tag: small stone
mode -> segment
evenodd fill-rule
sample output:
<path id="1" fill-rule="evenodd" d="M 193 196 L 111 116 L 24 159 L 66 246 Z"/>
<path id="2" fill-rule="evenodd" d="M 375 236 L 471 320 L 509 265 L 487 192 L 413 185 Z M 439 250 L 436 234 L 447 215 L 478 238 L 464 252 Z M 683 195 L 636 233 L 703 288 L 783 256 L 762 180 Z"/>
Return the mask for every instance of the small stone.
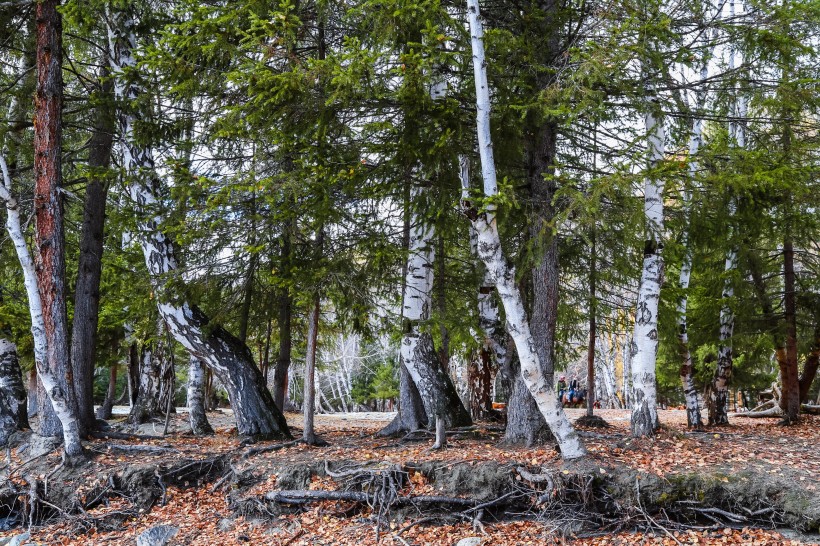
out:
<path id="1" fill-rule="evenodd" d="M 166 546 L 178 532 L 180 528 L 170 525 L 158 525 L 145 531 L 138 536 L 136 542 L 137 546 Z"/>
<path id="2" fill-rule="evenodd" d="M 460 540 L 455 546 L 480 546 L 482 542 L 482 537 L 469 537 Z"/>
<path id="3" fill-rule="evenodd" d="M 217 524 L 217 528 L 219 531 L 227 533 L 233 530 L 235 526 L 234 520 L 229 518 L 221 518 Z"/>

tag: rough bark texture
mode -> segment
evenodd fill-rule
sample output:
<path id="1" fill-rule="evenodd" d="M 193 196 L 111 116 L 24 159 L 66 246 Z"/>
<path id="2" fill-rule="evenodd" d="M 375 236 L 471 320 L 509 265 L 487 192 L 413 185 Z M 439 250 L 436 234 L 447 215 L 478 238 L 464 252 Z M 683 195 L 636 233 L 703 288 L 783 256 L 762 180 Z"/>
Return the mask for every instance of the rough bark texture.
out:
<path id="1" fill-rule="evenodd" d="M 192 356 L 189 365 L 187 392 L 187 404 L 189 412 L 189 417 L 192 433 L 197 436 L 210 435 L 215 432 L 208 421 L 205 409 L 205 367 L 198 358 Z"/>
<path id="2" fill-rule="evenodd" d="M 143 424 L 154 418 L 163 417 L 165 408 L 160 395 L 163 372 L 162 350 L 149 344 L 144 344 L 141 348 L 139 372 L 139 377 L 136 400 L 131 409 L 128 420 L 133 425 Z"/>
<path id="3" fill-rule="evenodd" d="M 717 365 L 709 399 L 709 425 L 716 425 L 728 424 L 729 396 L 729 385 L 733 371 L 732 338 L 734 327 L 734 314 L 731 307 L 731 300 L 734 295 L 732 275 L 737 266 L 737 252 L 732 248 L 727 254 L 724 269 L 725 278 L 722 298 L 723 302 L 720 313 L 719 345 L 717 359 Z M 730 217 L 733 216 L 734 206 L 730 206 Z"/>
<path id="4" fill-rule="evenodd" d="M 469 203 L 469 176 L 462 176 L 463 195 L 465 208 L 472 221 L 477 234 L 477 250 L 495 284 L 505 310 L 508 331 L 515 343 L 521 368 L 521 375 L 552 432 L 565 459 L 572 459 L 586 456 L 586 451 L 544 375 L 534 344 L 521 294 L 516 283 L 515 269 L 506 259 L 503 253 L 492 203 L 485 203 L 485 212 L 477 213 Z M 497 195 L 497 183 L 490 128 L 490 102 L 483 43 L 483 29 L 479 12 L 478 0 L 467 0 L 467 8 L 470 30 L 476 93 L 478 147 L 481 159 L 484 196 L 491 198 Z"/>
<path id="5" fill-rule="evenodd" d="M 25 390 L 15 344 L 5 338 L 0 337 L 0 446 L 5 445 L 10 435 L 17 430 L 21 430 L 29 428 Z"/>
<path id="6" fill-rule="evenodd" d="M 469 409 L 472 419 L 476 420 L 489 418 L 493 415 L 492 402 L 493 370 L 492 356 L 486 348 L 482 347 L 471 352 L 467 370 L 468 378 Z"/>
<path id="7" fill-rule="evenodd" d="M 273 387 L 273 397 L 277 408 L 283 411 L 287 393 L 288 374 L 292 356 L 292 309 L 293 303 L 289 288 L 285 286 L 280 290 L 279 301 L 278 326 L 279 334 L 279 352 L 274 370 Z M 282 235 L 281 252 L 282 271 L 284 275 L 288 275 L 290 268 L 291 252 L 290 223 L 285 228 Z"/>
<path id="8" fill-rule="evenodd" d="M 95 111 L 95 126 L 89 145 L 88 167 L 89 171 L 89 181 L 86 187 L 77 282 L 75 290 L 71 346 L 71 361 L 78 404 L 80 425 L 82 432 L 88 432 L 96 426 L 94 411 L 93 390 L 99 308 L 106 198 L 108 185 L 105 176 L 105 170 L 109 167 L 112 149 L 115 124 L 111 103 L 113 85 L 105 68 L 101 72 L 102 95 Z"/>
<path id="9" fill-rule="evenodd" d="M 304 418 L 303 441 L 307 444 L 312 445 L 317 443 L 317 439 L 314 428 L 314 418 L 316 402 L 316 380 L 315 373 L 318 335 L 320 312 L 320 300 L 318 296 L 314 299 L 310 312 L 308 326 L 305 368 L 303 413 Z"/>
<path id="10" fill-rule="evenodd" d="M 96 415 L 97 419 L 108 420 L 112 418 L 112 412 L 116 399 L 116 387 L 119 363 L 116 359 L 111 362 L 109 369 L 109 381 L 105 399 L 97 410 Z"/>
<path id="11" fill-rule="evenodd" d="M 128 80 L 137 64 L 133 53 L 136 46 L 133 20 L 123 13 L 108 13 L 111 57 L 115 70 L 117 96 L 129 104 L 119 117 L 124 163 L 130 178 L 130 193 L 139 214 L 138 233 L 149 275 L 157 288 L 159 312 L 174 338 L 215 373 L 227 390 L 236 419 L 238 432 L 242 436 L 260 439 L 291 437 L 284 416 L 276 406 L 248 347 L 221 327 L 210 324 L 210 320 L 200 309 L 181 298 L 173 298 L 166 294 L 161 282 L 178 269 L 173 243 L 167 235 L 160 230 L 161 219 L 158 214 L 160 182 L 155 171 L 152 151 L 138 146 L 134 129 L 135 114 L 131 108 L 142 92 L 139 86 Z"/>
<path id="12" fill-rule="evenodd" d="M 784 317 L 786 325 L 785 352 L 785 358 L 781 363 L 781 373 L 782 389 L 781 408 L 784 413 L 784 420 L 789 423 L 793 423 L 798 419 L 800 410 L 800 392 L 798 372 L 798 358 L 796 314 L 795 273 L 794 264 L 794 250 L 792 240 L 787 237 L 784 241 L 783 251 L 784 271 Z"/>
<path id="13" fill-rule="evenodd" d="M 663 224 L 663 180 L 651 175 L 645 179 L 644 202 L 647 238 L 644 249 L 643 265 L 636 309 L 635 324 L 631 347 L 632 384 L 634 396 L 631 424 L 632 434 L 636 437 L 653 435 L 659 426 L 657 411 L 656 373 L 655 369 L 658 344 L 658 309 L 663 272 L 663 262 L 661 257 Z M 645 119 L 648 138 L 650 167 L 654 167 L 664 158 L 664 137 L 663 122 L 655 117 L 657 113 L 647 112 Z"/>
<path id="14" fill-rule="evenodd" d="M 592 418 L 594 411 L 594 407 L 596 396 L 595 367 L 596 349 L 597 327 L 596 317 L 597 313 L 597 289 L 596 285 L 597 277 L 597 267 L 596 244 L 595 232 L 593 227 L 591 238 L 589 280 L 589 326 L 588 341 L 587 364 L 587 416 Z"/>
<path id="15" fill-rule="evenodd" d="M 38 411 L 37 398 L 38 398 L 37 394 L 38 384 L 36 366 L 27 372 L 27 387 L 28 405 L 28 416 L 32 417 L 36 415 Z"/>
<path id="16" fill-rule="evenodd" d="M 815 338 L 805 362 L 803 371 L 799 378 L 800 400 L 801 403 L 807 403 L 809 392 L 817 374 L 818 366 L 820 363 L 820 319 L 815 324 Z"/>
<path id="17" fill-rule="evenodd" d="M 683 196 L 687 227 L 683 234 L 683 244 L 685 252 L 680 271 L 679 282 L 682 293 L 677 305 L 678 335 L 681 359 L 680 376 L 684 393 L 688 424 L 690 428 L 700 429 L 703 425 L 697 390 L 694 379 L 694 368 L 689 344 L 687 315 L 688 293 L 692 268 L 692 253 L 689 247 L 689 229 L 691 198 L 691 193 L 689 189 L 684 189 Z M 703 119 L 695 117 L 689 143 L 689 170 L 690 182 L 694 185 L 697 179 L 699 168 L 698 155 L 702 142 Z M 702 109 L 705 102 L 705 92 L 699 91 L 697 97 L 696 108 L 698 112 Z M 702 81 L 708 77 L 708 55 L 702 64 L 700 73 Z"/>
<path id="18" fill-rule="evenodd" d="M 407 370 L 402 357 L 401 361 L 400 382 L 400 391 L 398 409 L 398 413 L 391 423 L 377 433 L 381 436 L 392 436 L 415 430 L 427 428 L 429 424 L 427 418 L 421 398 L 413 380 Z"/>
<path id="19" fill-rule="evenodd" d="M 128 356 L 127 379 L 129 407 L 133 408 L 138 396 L 139 390 L 139 377 L 140 365 L 139 348 L 136 341 L 132 341 L 129 346 Z"/>
<path id="20" fill-rule="evenodd" d="M 34 167 L 35 189 L 34 201 L 37 286 L 40 294 L 46 342 L 46 358 L 42 363 L 38 362 L 41 378 L 63 429 L 65 457 L 67 461 L 82 458 L 77 406 L 69 357 L 68 332 L 65 291 L 65 252 L 62 205 L 60 190 L 62 183 L 62 51 L 61 47 L 62 29 L 57 0 L 45 0 L 36 4 L 37 70 L 37 87 L 35 95 L 34 130 Z M 61 431 L 40 429 L 42 435 L 52 435 Z"/>
<path id="21" fill-rule="evenodd" d="M 508 374 L 515 378 L 507 406 L 507 424 L 503 440 L 505 444 L 529 447 L 546 443 L 555 440 L 536 402 L 521 375 L 521 367 L 516 353 L 509 357 Z"/>

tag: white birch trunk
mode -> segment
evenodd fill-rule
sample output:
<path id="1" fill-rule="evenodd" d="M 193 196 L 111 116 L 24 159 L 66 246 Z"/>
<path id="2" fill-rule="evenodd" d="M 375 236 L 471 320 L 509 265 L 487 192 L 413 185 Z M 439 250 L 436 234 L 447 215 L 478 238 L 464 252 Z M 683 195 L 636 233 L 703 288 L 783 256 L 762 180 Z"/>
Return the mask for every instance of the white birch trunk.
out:
<path id="1" fill-rule="evenodd" d="M 497 289 L 506 313 L 508 331 L 514 340 L 520 361 L 522 377 L 557 441 L 563 457 L 568 460 L 583 457 L 586 451 L 557 398 L 544 377 L 535 348 L 522 298 L 516 283 L 515 270 L 503 254 L 492 203 L 487 203 L 485 212 L 470 214 L 477 236 L 478 253 Z M 477 129 L 479 150 L 481 159 L 484 194 L 488 199 L 497 195 L 497 184 L 490 129 L 490 103 L 483 43 L 483 29 L 480 17 L 478 0 L 467 0 L 477 100 Z M 468 203 L 469 187 L 463 187 L 464 202 Z"/>
<path id="2" fill-rule="evenodd" d="M 716 369 L 709 400 L 709 424 L 728 424 L 729 394 L 729 384 L 733 370 L 732 339 L 734 327 L 734 314 L 730 303 L 734 295 L 732 274 L 737 269 L 737 248 L 732 245 L 727 252 L 724 264 L 724 284 L 722 292 L 722 303 L 719 320 L 719 343 Z M 741 149 L 745 147 L 745 133 L 742 122 L 746 115 L 745 99 L 736 90 L 732 103 L 732 119 L 729 126 L 730 144 L 734 144 Z M 736 212 L 736 199 L 731 195 L 728 206 L 728 215 L 729 225 L 726 236 L 727 242 L 732 240 L 731 222 Z M 736 67 L 736 54 L 734 46 L 729 47 L 729 70 L 734 71 Z M 729 4 L 730 18 L 734 19 L 736 14 L 735 1 L 731 0 Z"/>
<path id="3" fill-rule="evenodd" d="M 255 364 L 246 345 L 223 329 L 209 326 L 207 317 L 199 309 L 185 301 L 177 303 L 159 295 L 156 306 L 175 339 L 213 371 L 228 391 L 237 421 L 239 435 L 257 438 L 290 437 L 284 416 L 276 408 L 262 376 Z M 136 143 L 134 131 L 136 115 L 127 107 L 118 117 L 122 136 L 121 145 L 124 166 L 130 178 L 130 194 L 140 213 L 138 237 L 150 277 L 160 295 L 164 287 L 159 283 L 178 269 L 172 241 L 159 229 L 161 218 L 155 210 L 159 204 L 157 197 L 159 184 L 151 149 L 141 147 Z M 111 61 L 115 80 L 115 93 L 118 99 L 129 105 L 133 104 L 142 92 L 140 87 L 128 80 L 128 72 L 136 70 L 134 22 L 127 14 L 110 11 L 108 15 L 108 35 Z"/>
<path id="4" fill-rule="evenodd" d="M 198 358 L 191 356 L 189 364 L 187 391 L 187 404 L 189 411 L 189 418 L 191 427 L 193 434 L 198 436 L 212 434 L 214 432 L 207 419 L 207 415 L 205 409 L 205 368 Z"/>
<path id="5" fill-rule="evenodd" d="M 663 230 L 663 181 L 652 175 L 645 178 L 644 201 L 647 240 L 645 246 L 642 272 L 637 301 L 634 331 L 631 346 L 631 375 L 634 400 L 631 421 L 632 434 L 636 437 L 652 435 L 659 426 L 657 413 L 656 362 L 658 343 L 658 308 L 662 283 L 663 263 L 661 255 Z M 664 157 L 664 137 L 663 120 L 656 117 L 656 112 L 649 111 L 645 116 L 646 131 L 648 136 L 649 160 L 651 167 L 655 167 Z"/>
<path id="6" fill-rule="evenodd" d="M 689 229 L 691 198 L 689 190 L 684 190 L 683 196 L 687 227 L 684 232 L 682 244 L 686 248 L 679 278 L 679 284 L 683 294 L 678 303 L 677 310 L 678 317 L 679 339 L 682 361 L 680 371 L 680 375 L 684 393 L 688 427 L 699 428 L 703 425 L 700 409 L 697 390 L 694 380 L 694 371 L 688 336 L 687 311 L 688 295 L 692 266 L 692 253 L 689 247 Z M 693 128 L 689 144 L 689 172 L 690 182 L 694 186 L 700 166 L 696 158 L 702 143 L 702 135 L 703 121 L 699 116 L 705 102 L 705 92 L 698 92 L 696 103 L 696 116 L 693 123 Z M 708 78 L 708 56 L 702 65 L 700 74 L 702 83 Z"/>
<path id="7" fill-rule="evenodd" d="M 82 448 L 78 417 L 63 396 L 58 395 L 60 391 L 57 380 L 46 365 L 47 353 L 47 345 L 42 303 L 37 283 L 34 261 L 27 245 L 20 217 L 19 205 L 13 194 L 11 177 L 4 157 L 0 154 L 0 168 L 4 184 L 0 185 L 0 198 L 5 204 L 7 212 L 6 227 L 23 271 L 24 281 L 32 324 L 31 328 L 33 339 L 35 363 L 38 374 L 63 429 L 64 451 L 67 457 L 82 455 Z"/>

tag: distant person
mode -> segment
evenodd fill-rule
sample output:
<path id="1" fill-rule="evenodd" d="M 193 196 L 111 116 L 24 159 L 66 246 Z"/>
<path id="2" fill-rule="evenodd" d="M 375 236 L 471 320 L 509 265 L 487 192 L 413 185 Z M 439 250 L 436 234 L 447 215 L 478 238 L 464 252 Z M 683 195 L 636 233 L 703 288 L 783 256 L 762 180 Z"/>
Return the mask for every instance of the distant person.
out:
<path id="1" fill-rule="evenodd" d="M 566 377 L 562 375 L 559 379 L 557 383 L 557 391 L 559 400 L 563 401 L 563 397 L 566 391 L 567 386 L 566 381 Z"/>

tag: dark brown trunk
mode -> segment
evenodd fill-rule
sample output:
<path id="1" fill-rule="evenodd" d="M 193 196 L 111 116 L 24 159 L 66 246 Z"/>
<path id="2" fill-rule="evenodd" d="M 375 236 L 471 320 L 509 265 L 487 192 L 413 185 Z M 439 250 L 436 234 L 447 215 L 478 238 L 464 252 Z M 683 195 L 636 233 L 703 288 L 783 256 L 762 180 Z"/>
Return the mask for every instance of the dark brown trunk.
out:
<path id="1" fill-rule="evenodd" d="M 103 402 L 97 410 L 96 418 L 104 420 L 108 420 L 112 418 L 112 412 L 116 397 L 116 387 L 119 363 L 115 358 L 110 364 L 109 369 L 109 381 L 106 396 Z"/>
<path id="2" fill-rule="evenodd" d="M 438 318 L 441 341 L 439 349 L 439 355 L 442 367 L 445 371 L 449 370 L 450 357 L 449 334 L 445 321 L 446 311 L 446 260 L 444 239 L 441 229 L 437 230 L 438 236 L 438 247 L 436 256 L 437 266 L 437 271 L 434 280 L 437 290 L 437 296 Z"/>
<path id="3" fill-rule="evenodd" d="M 783 254 L 784 266 L 784 317 L 786 325 L 785 358 L 781 368 L 782 392 L 781 407 L 784 412 L 785 422 L 790 423 L 796 422 L 799 416 L 800 406 L 800 391 L 798 373 L 795 282 L 793 241 L 787 237 L 784 242 Z"/>
<path id="4" fill-rule="evenodd" d="M 101 73 L 101 92 L 95 114 L 96 118 L 94 131 L 91 137 L 88 164 L 90 174 L 86 189 L 77 282 L 74 300 L 74 310 L 71 345 L 71 360 L 78 405 L 81 432 L 87 433 L 95 428 L 93 390 L 99 308 L 106 198 L 108 186 L 104 173 L 110 164 L 115 124 L 112 108 L 113 83 L 105 67 Z M 107 65 L 107 57 L 102 64 Z"/>
<path id="5" fill-rule="evenodd" d="M 78 411 L 69 356 L 65 287 L 65 249 L 63 227 L 63 209 L 60 191 L 62 184 L 61 156 L 62 150 L 62 124 L 61 120 L 63 96 L 61 39 L 62 35 L 61 17 L 57 9 L 59 2 L 55 0 L 44 0 L 36 4 L 37 52 L 37 86 L 35 96 L 34 127 L 34 176 L 35 260 L 38 287 L 41 297 L 47 347 L 47 353 L 41 374 L 52 376 L 55 384 L 47 394 L 51 400 L 64 402 L 70 417 L 76 418 Z M 60 435 L 63 429 L 47 419 L 41 419 L 40 434 L 50 436 Z M 66 453 L 67 458 L 79 455 L 79 453 Z"/>
<path id="6" fill-rule="evenodd" d="M 278 319 L 279 339 L 279 352 L 274 372 L 273 393 L 273 398 L 277 408 L 284 409 L 287 392 L 288 373 L 292 356 L 292 297 L 288 286 L 284 286 L 280 291 L 279 300 L 279 315 Z M 282 274 L 287 277 L 290 271 L 291 251 L 291 227 L 290 223 L 285 226 L 282 236 L 281 249 Z"/>
<path id="7" fill-rule="evenodd" d="M 591 237 L 590 271 L 589 282 L 589 330 L 587 364 L 587 374 L 588 374 L 586 395 L 587 399 L 587 416 L 592 417 L 594 412 L 595 392 L 595 346 L 597 334 L 597 330 L 596 315 L 597 311 L 596 298 L 596 253 L 595 234 L 593 230 Z"/>
<path id="8" fill-rule="evenodd" d="M 815 338 L 809 353 L 806 358 L 803 371 L 799 378 L 800 398 L 800 403 L 807 403 L 809 392 L 817 374 L 818 366 L 820 363 L 820 319 L 815 323 Z"/>
<path id="9" fill-rule="evenodd" d="M 259 257 L 258 253 L 253 247 L 250 252 L 248 269 L 244 287 L 242 308 L 240 312 L 239 331 L 239 338 L 243 343 L 247 343 L 247 332 L 254 287 L 253 283 Z M 252 220 L 250 232 L 250 246 L 254 247 L 256 243 L 256 227 L 255 223 L 256 209 L 256 196 L 253 192 L 251 203 L 251 216 Z"/>
<path id="10" fill-rule="evenodd" d="M 140 366 L 139 349 L 136 340 L 129 345 L 128 358 L 128 374 L 127 378 L 128 388 L 128 397 L 129 407 L 133 408 L 138 396 L 139 388 L 139 374 Z"/>

